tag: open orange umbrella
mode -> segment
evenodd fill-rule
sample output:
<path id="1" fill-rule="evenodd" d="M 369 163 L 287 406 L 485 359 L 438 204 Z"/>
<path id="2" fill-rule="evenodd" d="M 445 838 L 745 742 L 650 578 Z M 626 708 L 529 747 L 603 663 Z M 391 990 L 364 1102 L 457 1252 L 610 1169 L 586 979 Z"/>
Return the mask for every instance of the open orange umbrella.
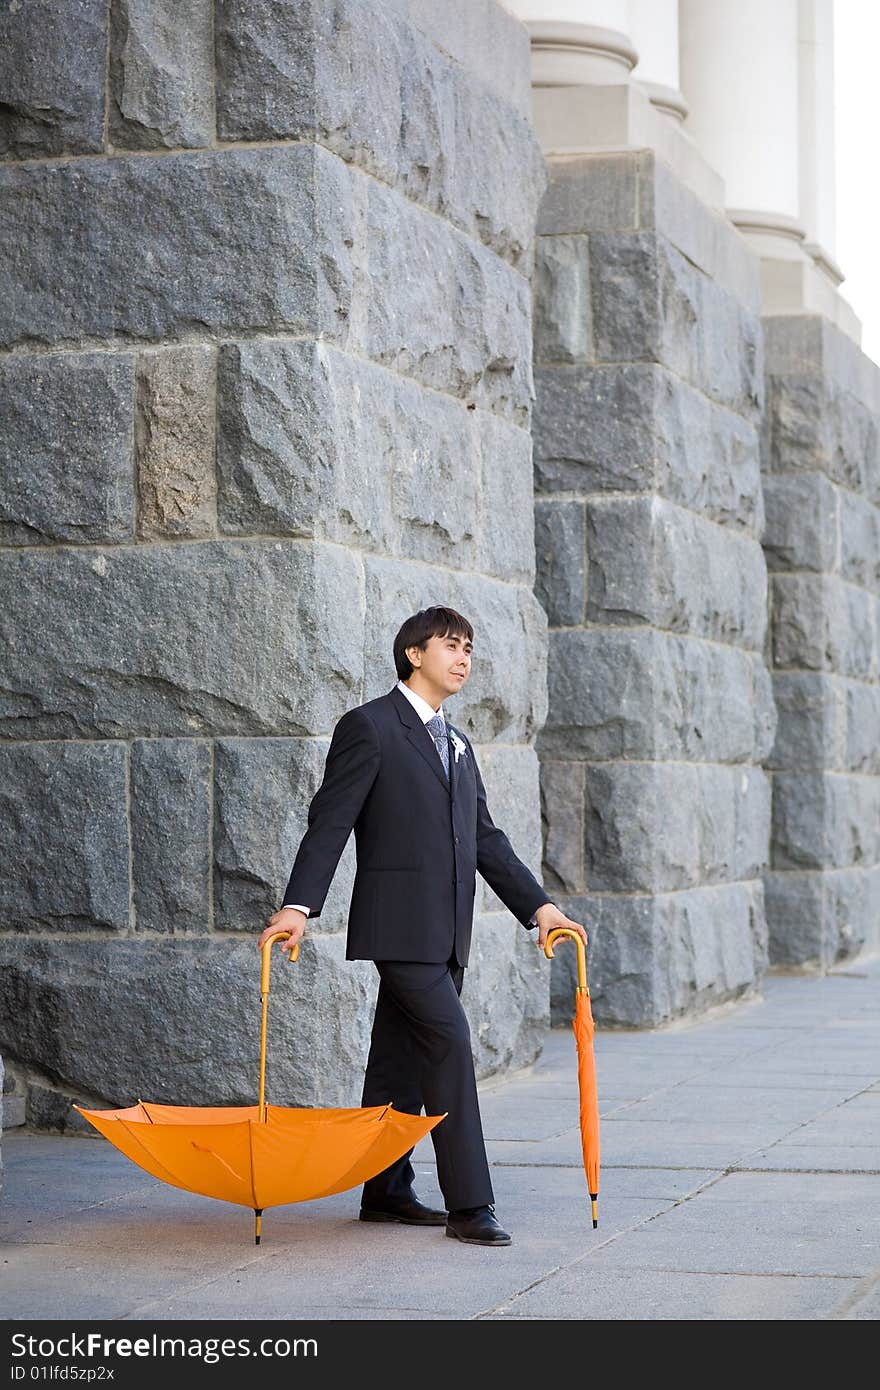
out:
<path id="1" fill-rule="evenodd" d="M 553 945 L 561 936 L 569 936 L 574 939 L 578 952 L 578 985 L 576 990 L 575 1015 L 572 1022 L 576 1043 L 578 1069 L 580 1126 L 584 1167 L 591 1200 L 593 1227 L 598 1225 L 597 1209 L 600 1161 L 599 1117 L 593 1040 L 595 1031 L 587 982 L 584 944 L 580 935 L 571 928 L 561 927 L 550 930 L 544 948 L 547 958 L 553 957 Z"/>
<path id="2" fill-rule="evenodd" d="M 271 946 L 291 933 L 284 931 L 272 935 L 262 947 L 259 1104 L 249 1107 L 182 1107 L 141 1102 L 129 1108 L 97 1111 L 74 1106 L 106 1138 L 137 1165 L 169 1185 L 252 1208 L 255 1214 L 255 1242 L 260 1244 L 262 1211 L 267 1207 L 332 1195 L 367 1181 L 403 1155 L 442 1120 L 445 1116 L 416 1116 L 394 1110 L 392 1106 L 322 1109 L 275 1107 L 265 1101 L 266 1035 Z M 298 958 L 298 944 L 290 952 L 290 961 Z"/>

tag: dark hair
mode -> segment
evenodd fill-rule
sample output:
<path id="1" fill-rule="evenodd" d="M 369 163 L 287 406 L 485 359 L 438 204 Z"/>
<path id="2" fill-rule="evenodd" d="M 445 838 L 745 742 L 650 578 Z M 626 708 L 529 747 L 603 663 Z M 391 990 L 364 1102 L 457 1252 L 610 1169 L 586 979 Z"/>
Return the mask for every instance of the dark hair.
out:
<path id="1" fill-rule="evenodd" d="M 458 636 L 473 643 L 473 628 L 466 618 L 454 609 L 442 606 L 432 606 L 418 612 L 405 620 L 394 639 L 393 652 L 395 667 L 399 679 L 406 681 L 414 669 L 406 654 L 406 648 L 416 645 L 424 650 L 432 636 Z"/>

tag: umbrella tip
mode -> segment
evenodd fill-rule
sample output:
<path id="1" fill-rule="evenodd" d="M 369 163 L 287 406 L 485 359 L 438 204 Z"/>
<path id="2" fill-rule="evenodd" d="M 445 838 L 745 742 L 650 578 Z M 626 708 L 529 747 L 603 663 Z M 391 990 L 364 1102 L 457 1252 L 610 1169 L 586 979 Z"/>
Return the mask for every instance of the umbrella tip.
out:
<path id="1" fill-rule="evenodd" d="M 597 1204 L 598 1194 L 590 1194 L 591 1196 L 592 1219 L 593 1223 L 593 1229 L 597 1229 L 598 1225 Z"/>

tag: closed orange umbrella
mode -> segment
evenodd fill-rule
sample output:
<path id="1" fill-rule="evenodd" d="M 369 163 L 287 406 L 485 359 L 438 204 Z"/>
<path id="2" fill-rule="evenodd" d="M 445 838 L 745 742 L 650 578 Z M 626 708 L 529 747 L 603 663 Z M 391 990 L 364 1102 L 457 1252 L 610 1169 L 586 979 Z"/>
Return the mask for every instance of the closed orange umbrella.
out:
<path id="1" fill-rule="evenodd" d="M 584 942 L 572 928 L 561 927 L 550 930 L 544 949 L 547 957 L 552 959 L 554 942 L 564 935 L 574 938 L 578 952 L 578 985 L 576 990 L 575 1013 L 572 1023 L 576 1043 L 579 1091 L 579 1113 L 582 1149 L 586 1180 L 591 1199 L 593 1227 L 598 1226 L 597 1207 L 599 1184 L 600 1156 L 599 1117 L 594 1048 L 594 1026 L 587 983 Z"/>
<path id="2" fill-rule="evenodd" d="M 275 1107 L 265 1101 L 266 1032 L 271 946 L 290 932 L 277 932 L 262 947 L 259 1103 L 250 1107 L 182 1107 L 140 1102 L 124 1109 L 94 1111 L 73 1107 L 134 1163 L 166 1183 L 213 1198 L 251 1207 L 255 1214 L 255 1242 L 260 1244 L 262 1211 L 267 1207 L 332 1195 L 365 1182 L 399 1159 L 445 1116 L 416 1116 L 394 1110 L 393 1106 L 321 1109 Z M 298 958 L 298 945 L 290 952 L 290 961 Z"/>

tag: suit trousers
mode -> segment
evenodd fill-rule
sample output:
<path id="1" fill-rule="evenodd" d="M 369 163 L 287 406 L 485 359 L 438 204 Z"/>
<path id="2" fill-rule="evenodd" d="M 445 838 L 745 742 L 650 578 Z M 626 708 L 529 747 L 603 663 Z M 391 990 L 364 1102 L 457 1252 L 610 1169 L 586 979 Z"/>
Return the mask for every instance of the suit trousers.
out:
<path id="1" fill-rule="evenodd" d="M 468 1022 L 460 999 L 464 970 L 453 957 L 446 963 L 375 961 L 380 980 L 362 1097 L 364 1107 L 392 1103 L 397 1110 L 412 1114 L 447 1115 L 431 1132 L 437 1163 L 438 1183 L 448 1210 L 492 1204 L 494 1199 L 482 1129 Z M 410 1151 L 363 1186 L 363 1206 L 411 1194 L 414 1177 Z"/>

